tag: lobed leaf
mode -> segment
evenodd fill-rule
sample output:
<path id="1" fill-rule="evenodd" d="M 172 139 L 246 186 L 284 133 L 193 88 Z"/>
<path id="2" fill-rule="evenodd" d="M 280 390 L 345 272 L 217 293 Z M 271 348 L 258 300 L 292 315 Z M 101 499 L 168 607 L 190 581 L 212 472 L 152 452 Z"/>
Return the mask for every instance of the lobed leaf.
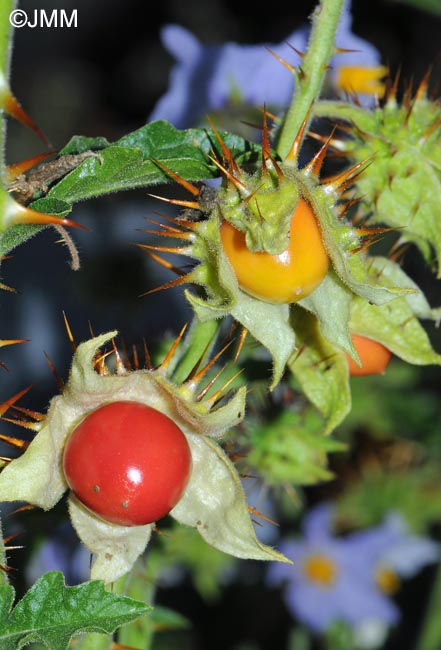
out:
<path id="1" fill-rule="evenodd" d="M 73 636 L 85 631 L 89 632 L 112 633 L 117 627 L 134 619 L 151 609 L 148 605 L 130 598 L 107 592 L 102 582 L 93 581 L 72 587 L 66 586 L 61 572 L 55 571 L 45 574 L 34 584 L 20 601 L 13 608 L 14 590 L 10 585 L 0 585 L 0 647 L 4 650 L 19 650 L 30 643 L 41 641 L 48 650 L 67 650 L 70 640 Z"/>
<path id="2" fill-rule="evenodd" d="M 219 144 L 211 129 L 192 129 L 180 131 L 165 121 L 157 121 L 146 125 L 104 148 L 100 148 L 100 157 L 92 157 L 87 159 L 76 169 L 61 180 L 49 193 L 50 197 L 60 199 L 70 203 L 116 191 L 149 186 L 173 181 L 172 177 L 157 165 L 155 160 L 159 161 L 175 173 L 188 180 L 201 180 L 217 177 L 220 173 L 208 156 L 214 152 L 219 153 Z M 260 147 L 234 134 L 223 133 L 222 136 L 227 147 L 234 152 L 238 162 L 248 162 L 258 155 Z M 83 153 L 87 144 L 94 146 L 97 142 L 102 145 L 102 139 L 92 139 L 75 136 L 62 152 Z"/>

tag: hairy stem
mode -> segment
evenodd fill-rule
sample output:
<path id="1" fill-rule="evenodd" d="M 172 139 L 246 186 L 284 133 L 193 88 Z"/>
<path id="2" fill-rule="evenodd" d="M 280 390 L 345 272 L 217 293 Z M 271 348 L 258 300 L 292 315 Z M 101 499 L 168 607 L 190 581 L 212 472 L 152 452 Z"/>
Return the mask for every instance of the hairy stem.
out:
<path id="1" fill-rule="evenodd" d="M 307 50 L 300 69 L 297 72 L 293 97 L 278 138 L 277 151 L 282 158 L 286 157 L 297 134 L 304 120 L 308 122 L 312 113 L 311 108 L 319 96 L 328 63 L 335 53 L 335 36 L 344 0 L 321 0 L 320 4 L 315 10 L 312 17 L 312 27 Z"/>
<path id="2" fill-rule="evenodd" d="M 13 33 L 11 24 L 9 18 L 11 13 L 16 6 L 16 0 L 2 0 L 0 3 L 0 107 L 2 108 L 2 101 L 9 89 L 9 80 Z M 3 186 L 4 172 L 4 157 L 6 130 L 5 115 L 2 109 L 0 115 L 1 122 L 0 131 L 1 178 Z"/>
<path id="3" fill-rule="evenodd" d="M 220 326 L 220 321 L 213 320 L 202 323 L 195 319 L 192 324 L 184 344 L 186 348 L 173 375 L 173 381 L 178 384 L 184 382 L 187 377 L 203 355 L 208 353 L 211 346 L 214 342 Z"/>

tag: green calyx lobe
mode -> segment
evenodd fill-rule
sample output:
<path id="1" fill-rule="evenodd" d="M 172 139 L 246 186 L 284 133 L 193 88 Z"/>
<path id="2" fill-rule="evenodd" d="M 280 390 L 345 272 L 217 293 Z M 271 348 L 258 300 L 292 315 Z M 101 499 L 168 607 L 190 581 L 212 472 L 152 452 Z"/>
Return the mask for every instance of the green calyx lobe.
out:
<path id="1" fill-rule="evenodd" d="M 219 191 L 218 200 L 218 208 L 221 219 L 229 222 L 236 228 L 245 234 L 246 245 L 251 252 L 266 252 L 273 255 L 277 255 L 288 249 L 291 220 L 300 196 L 298 186 L 295 179 L 281 173 L 281 168 L 276 168 L 273 162 L 269 161 L 251 176 L 241 170 L 237 185 L 229 183 Z"/>

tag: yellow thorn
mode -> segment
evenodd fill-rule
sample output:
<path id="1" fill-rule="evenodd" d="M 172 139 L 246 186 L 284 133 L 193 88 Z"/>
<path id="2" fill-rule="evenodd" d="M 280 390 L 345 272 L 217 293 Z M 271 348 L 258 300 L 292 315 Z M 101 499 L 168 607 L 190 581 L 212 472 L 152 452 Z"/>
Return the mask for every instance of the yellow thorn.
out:
<path id="1" fill-rule="evenodd" d="M 232 363 L 236 363 L 243 348 L 248 331 L 245 327 L 242 327 L 241 334 L 240 333 L 239 343 Z"/>
<path id="2" fill-rule="evenodd" d="M 63 316 L 65 328 L 72 348 L 73 352 L 75 352 L 77 347 L 70 327 L 68 321 L 67 317 L 64 311 L 62 312 Z"/>
<path id="3" fill-rule="evenodd" d="M 30 443 L 26 441 L 0 434 L 0 440 L 10 445 L 19 449 L 26 449 L 29 445 Z"/>
<path id="4" fill-rule="evenodd" d="M 54 377 L 59 391 L 62 392 L 64 388 L 64 383 L 60 376 L 59 375 L 52 361 L 49 357 L 46 352 L 44 354 L 50 369 Z"/>
<path id="5" fill-rule="evenodd" d="M 175 353 L 177 348 L 178 347 L 187 328 L 188 324 L 187 322 L 182 328 L 180 332 L 173 343 L 166 356 L 159 366 L 159 369 L 164 370 L 166 369 Z"/>
<path id="6" fill-rule="evenodd" d="M 17 401 L 24 395 L 32 388 L 32 384 L 26 388 L 20 391 L 10 398 L 1 404 L 0 405 L 0 418 L 5 413 L 6 413 L 9 408 L 14 405 L 16 401 Z"/>
<path id="7" fill-rule="evenodd" d="M 0 348 L 6 346 L 23 343 L 26 342 L 30 342 L 28 341 L 30 340 L 26 339 L 8 340 L 0 339 Z"/>
<path id="8" fill-rule="evenodd" d="M 298 159 L 299 152 L 302 144 L 306 128 L 308 124 L 312 108 L 312 103 L 308 110 L 308 112 L 300 127 L 298 132 L 294 140 L 290 150 L 286 156 L 285 161 L 296 163 Z"/>
<path id="9" fill-rule="evenodd" d="M 201 205 L 197 202 L 193 201 L 188 201 L 175 199 L 171 199 L 148 193 L 148 195 L 153 198 L 175 205 L 177 205 L 181 207 L 201 210 L 202 209 Z"/>
<path id="10" fill-rule="evenodd" d="M 241 375 L 244 370 L 245 369 L 241 369 L 226 382 L 223 387 L 219 389 L 216 393 L 207 400 L 207 403 L 212 407 L 218 400 L 222 395 L 227 387 L 233 382 L 234 382 L 237 377 Z"/>
<path id="11" fill-rule="evenodd" d="M 173 178 L 182 186 L 194 196 L 199 196 L 200 190 L 190 182 L 183 178 L 168 167 L 163 163 L 157 159 L 151 158 L 152 162 L 153 162 L 161 169 L 168 174 Z"/>
<path id="12" fill-rule="evenodd" d="M 52 149 L 52 146 L 43 132 L 24 110 L 18 101 L 10 91 L 8 91 L 2 101 L 2 108 L 6 113 L 32 130 L 33 130 L 49 149 Z"/>
<path id="13" fill-rule="evenodd" d="M 6 171 L 5 177 L 8 184 L 15 180 L 19 176 L 38 164 L 44 160 L 48 157 L 55 155 L 55 152 L 45 152 L 18 163 L 12 164 L 7 166 Z"/>
<path id="14" fill-rule="evenodd" d="M 8 212 L 5 221 L 11 225 L 25 224 L 48 225 L 57 225 L 74 227 L 84 230 L 89 230 L 88 228 L 69 219 L 47 214 L 30 209 L 18 203 L 11 199 Z"/>
<path id="15" fill-rule="evenodd" d="M 232 345 L 233 341 L 229 341 L 202 369 L 192 378 L 192 383 L 198 384 L 205 375 L 213 366 L 217 361 L 222 354 Z"/>
<path id="16" fill-rule="evenodd" d="M 272 56 L 280 63 L 290 72 L 293 74 L 297 74 L 297 67 L 289 63 L 272 50 L 269 47 L 264 48 L 268 51 L 271 56 Z"/>

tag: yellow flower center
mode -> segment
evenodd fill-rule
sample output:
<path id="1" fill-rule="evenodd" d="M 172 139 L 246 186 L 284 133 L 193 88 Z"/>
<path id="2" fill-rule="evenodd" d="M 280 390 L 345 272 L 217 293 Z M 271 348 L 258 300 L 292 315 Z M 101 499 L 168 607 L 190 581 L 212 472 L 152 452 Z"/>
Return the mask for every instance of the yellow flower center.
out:
<path id="1" fill-rule="evenodd" d="M 400 586 L 400 580 L 397 574 L 389 567 L 384 566 L 377 568 L 375 578 L 377 586 L 385 593 L 388 595 L 393 595 L 399 590 Z"/>
<path id="2" fill-rule="evenodd" d="M 337 568 L 333 560 L 324 555 L 317 554 L 309 556 L 304 562 L 303 567 L 304 572 L 310 581 L 321 587 L 330 587 L 336 578 L 337 572 Z"/>
<path id="3" fill-rule="evenodd" d="M 343 66 L 339 67 L 337 74 L 337 79 L 336 83 L 339 88 L 349 93 L 362 94 L 371 94 L 376 95 L 380 98 L 384 96 L 385 90 L 385 83 L 381 80 L 388 74 L 388 67 L 380 65 L 375 67 Z"/>

